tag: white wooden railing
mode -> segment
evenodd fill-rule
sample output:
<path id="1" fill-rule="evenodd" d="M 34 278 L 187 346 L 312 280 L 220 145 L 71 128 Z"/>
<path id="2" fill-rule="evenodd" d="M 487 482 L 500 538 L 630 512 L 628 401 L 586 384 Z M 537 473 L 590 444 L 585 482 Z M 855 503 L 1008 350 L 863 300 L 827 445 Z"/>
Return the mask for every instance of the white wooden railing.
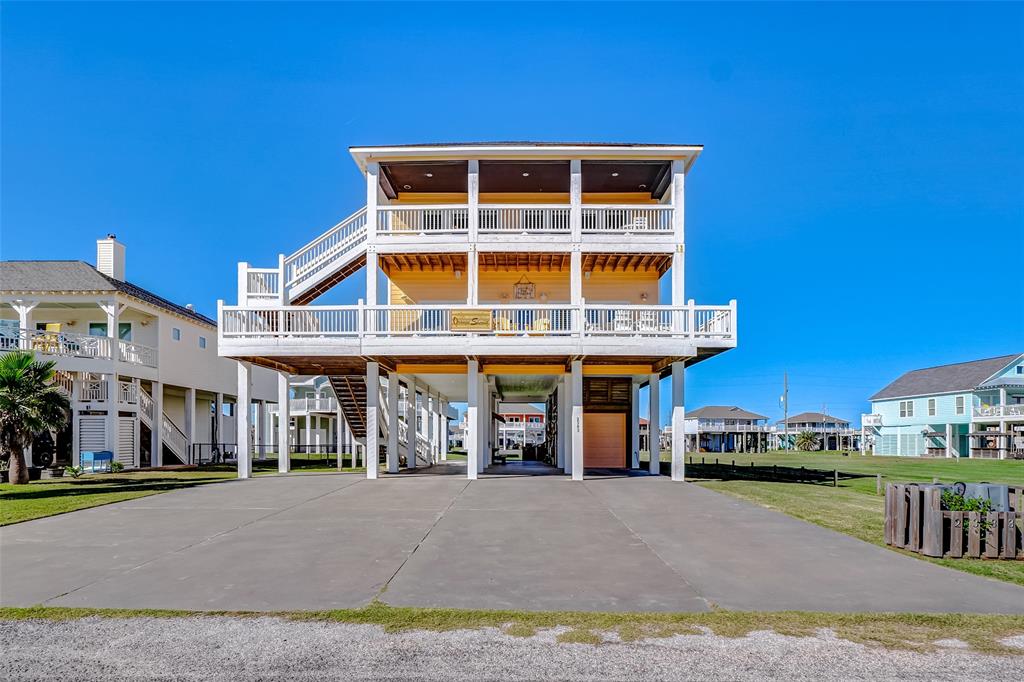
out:
<path id="1" fill-rule="evenodd" d="M 77 396 L 79 401 L 88 402 L 97 402 L 106 401 L 108 393 L 107 388 L 107 382 L 97 379 L 83 379 L 78 382 Z"/>
<path id="2" fill-rule="evenodd" d="M 357 211 L 283 260 L 284 278 L 289 289 L 298 287 L 350 251 L 366 240 L 366 209 L 362 208 Z"/>
<path id="3" fill-rule="evenodd" d="M 484 233 L 505 232 L 528 234 L 537 233 L 563 233 L 567 234 L 571 231 L 570 218 L 570 207 L 566 205 L 480 205 L 479 210 L 479 230 Z"/>
<path id="4" fill-rule="evenodd" d="M 319 398 L 303 398 L 291 399 L 289 402 L 289 409 L 292 414 L 299 412 L 336 412 L 338 405 L 336 399 L 327 397 Z M 269 413 L 277 413 L 279 410 L 279 404 L 272 403 L 267 405 Z"/>
<path id="5" fill-rule="evenodd" d="M 1024 404 L 1014 404 L 1012 405 L 1005 405 L 974 407 L 972 412 L 974 417 L 1024 417 Z"/>
<path id="6" fill-rule="evenodd" d="M 20 329 L 3 332 L 0 336 L 0 352 L 19 348 L 31 350 L 43 355 L 86 358 L 111 359 L 111 338 L 104 336 L 96 336 L 67 332 L 54 332 L 37 330 Z"/>
<path id="7" fill-rule="evenodd" d="M 155 412 L 155 404 L 150 394 L 145 389 L 140 387 L 138 394 L 139 407 L 141 415 L 148 425 L 152 425 Z"/>
<path id="8" fill-rule="evenodd" d="M 119 359 L 124 362 L 153 368 L 157 367 L 157 349 L 141 344 L 118 339 Z"/>
<path id="9" fill-rule="evenodd" d="M 183 460 L 187 462 L 188 448 L 188 439 L 180 428 L 164 413 L 161 420 L 161 438 L 163 443 L 173 452 Z"/>
<path id="10" fill-rule="evenodd" d="M 431 205 L 427 206 L 378 206 L 377 234 L 382 235 L 434 233 L 464 233 L 468 231 L 468 207 L 464 205 Z"/>
<path id="11" fill-rule="evenodd" d="M 275 301 L 279 299 L 280 289 L 280 270 L 276 268 L 247 268 L 246 273 L 246 290 L 248 299 L 256 301 Z"/>
<path id="12" fill-rule="evenodd" d="M 588 205 L 582 207 L 582 232 L 587 233 L 619 234 L 628 233 L 672 233 L 672 215 L 673 207 L 661 205 L 614 205 L 598 206 Z"/>
<path id="13" fill-rule="evenodd" d="M 221 307 L 219 328 L 222 339 L 303 337 L 332 338 L 375 336 L 445 336 L 488 335 L 555 336 L 562 335 L 648 337 L 666 336 L 730 341 L 736 338 L 736 309 L 734 302 L 727 306 L 709 306 L 690 304 L 682 306 L 562 305 L 465 305 L 311 306 Z M 471 330 L 452 329 L 452 314 L 461 310 L 488 311 L 487 324 Z"/>
<path id="14" fill-rule="evenodd" d="M 138 400 L 138 393 L 136 384 L 134 382 L 124 381 L 118 381 L 118 402 L 126 404 L 135 404 Z"/>
<path id="15" fill-rule="evenodd" d="M 861 421 L 862 426 L 867 427 L 873 427 L 882 426 L 882 414 L 862 414 Z"/>

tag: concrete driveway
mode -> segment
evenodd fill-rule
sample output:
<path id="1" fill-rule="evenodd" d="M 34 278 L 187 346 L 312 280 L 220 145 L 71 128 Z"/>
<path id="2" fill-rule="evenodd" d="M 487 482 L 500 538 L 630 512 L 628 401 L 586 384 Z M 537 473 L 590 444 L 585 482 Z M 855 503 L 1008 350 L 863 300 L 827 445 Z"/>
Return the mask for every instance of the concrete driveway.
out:
<path id="1" fill-rule="evenodd" d="M 556 610 L 701 611 L 715 606 L 743 610 L 790 610 L 1024 613 L 1024 588 L 964 574 L 895 553 L 690 484 L 673 483 L 664 477 L 594 478 L 579 484 L 561 477 L 490 477 L 471 482 L 455 476 L 403 475 L 368 481 L 355 474 L 306 474 L 213 484 L 0 528 L 0 604 L 213 610 L 297 610 L 360 607 L 376 598 L 393 605 Z"/>

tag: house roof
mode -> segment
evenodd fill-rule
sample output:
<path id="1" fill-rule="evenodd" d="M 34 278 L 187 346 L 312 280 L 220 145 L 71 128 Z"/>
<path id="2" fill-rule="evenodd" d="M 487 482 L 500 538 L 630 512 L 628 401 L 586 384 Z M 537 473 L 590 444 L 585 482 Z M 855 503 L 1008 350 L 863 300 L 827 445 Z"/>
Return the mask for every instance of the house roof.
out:
<path id="1" fill-rule="evenodd" d="M 503 403 L 498 404 L 498 414 L 528 414 L 543 415 L 545 411 L 529 403 Z"/>
<path id="2" fill-rule="evenodd" d="M 847 424 L 851 423 L 847 420 L 843 419 L 818 412 L 805 412 L 790 417 L 786 420 L 779 420 L 778 424 L 787 423 L 791 424 L 798 423 L 826 423 Z"/>
<path id="3" fill-rule="evenodd" d="M 872 396 L 870 400 L 881 400 L 894 398 L 973 390 L 985 381 L 1015 360 L 1020 354 L 1016 354 L 913 370 L 904 374 Z"/>
<path id="4" fill-rule="evenodd" d="M 0 261 L 0 293 L 6 295 L 52 293 L 88 293 L 97 292 L 121 293 L 167 311 L 216 328 L 215 321 L 191 309 L 174 303 L 150 291 L 131 283 L 106 276 L 84 261 L 65 261 L 34 260 L 30 261 Z"/>
<path id="5" fill-rule="evenodd" d="M 686 416 L 690 418 L 719 419 L 741 419 L 758 420 L 767 419 L 766 416 L 748 411 L 736 406 L 707 406 L 688 412 Z"/>

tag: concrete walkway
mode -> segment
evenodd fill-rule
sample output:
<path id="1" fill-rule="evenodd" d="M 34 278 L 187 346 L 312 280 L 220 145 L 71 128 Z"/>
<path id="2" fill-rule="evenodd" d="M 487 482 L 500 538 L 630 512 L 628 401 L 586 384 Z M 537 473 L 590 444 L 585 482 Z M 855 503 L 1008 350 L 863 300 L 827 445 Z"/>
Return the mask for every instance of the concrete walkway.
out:
<path id="1" fill-rule="evenodd" d="M 359 475 L 306 474 L 213 484 L 0 528 L 0 604 L 220 610 L 294 610 L 360 607 L 376 598 L 393 605 L 562 610 L 694 611 L 717 607 L 744 610 L 787 610 L 1024 613 L 1024 588 L 964 574 L 895 553 L 690 484 L 673 483 L 664 477 L 612 477 L 573 482 L 563 477 L 497 476 L 472 482 L 454 476 L 400 475 L 369 482 Z"/>

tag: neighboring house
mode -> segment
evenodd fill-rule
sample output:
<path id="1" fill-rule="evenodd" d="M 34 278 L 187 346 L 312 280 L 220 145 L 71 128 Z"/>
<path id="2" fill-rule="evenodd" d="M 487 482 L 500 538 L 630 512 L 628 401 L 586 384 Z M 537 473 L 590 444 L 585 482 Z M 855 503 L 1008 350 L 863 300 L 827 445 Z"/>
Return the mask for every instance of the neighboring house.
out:
<path id="1" fill-rule="evenodd" d="M 545 404 L 546 459 L 575 478 L 583 478 L 584 468 L 636 467 L 639 436 L 638 394 L 641 386 L 650 384 L 652 433 L 660 433 L 657 404 L 670 403 L 673 422 L 683 429 L 685 368 L 736 346 L 736 304 L 699 305 L 686 298 L 684 268 L 684 186 L 703 147 L 688 145 L 511 142 L 355 147 L 349 151 L 365 181 L 365 206 L 290 255 L 268 256 L 266 268 L 239 263 L 236 305 L 219 305 L 220 354 L 241 360 L 240 391 L 245 392 L 247 371 L 257 364 L 290 375 L 326 374 L 339 395 L 349 396 L 341 408 L 354 436 L 396 473 L 403 453 L 409 466 L 435 461 L 437 447 L 413 457 L 411 438 L 402 449 L 398 428 L 400 395 L 412 385 L 424 394 L 430 416 L 419 435 L 430 441 L 437 415 L 451 402 L 467 403 L 467 476 L 474 479 L 491 461 L 500 437 L 496 413 L 501 402 Z M 361 278 L 361 301 L 350 305 L 320 305 L 317 298 L 351 276 Z M 673 477 L 683 477 L 684 442 L 673 447 Z M 658 379 L 671 376 L 674 388 L 660 397 Z M 239 476 L 251 475 L 248 463 L 239 461 Z M 377 467 L 369 466 L 367 477 L 377 477 Z M 663 276 L 670 295 L 661 297 Z"/>
<path id="2" fill-rule="evenodd" d="M 872 413 L 861 417 L 866 433 L 873 444 L 873 453 L 880 455 L 1007 458 L 1024 456 L 1024 353 L 914 370 L 904 374 L 871 397 Z"/>
<path id="3" fill-rule="evenodd" d="M 819 412 L 804 412 L 791 417 L 786 420 L 779 420 L 774 427 L 771 440 L 773 449 L 795 449 L 797 435 L 802 432 L 812 432 L 817 436 L 820 450 L 835 450 L 858 449 L 861 437 L 860 432 L 852 428 L 849 421 Z"/>
<path id="4" fill-rule="evenodd" d="M 499 447 L 503 449 L 520 449 L 527 445 L 542 445 L 545 441 L 545 410 L 527 403 L 503 403 L 499 404 L 498 414 L 504 420 L 499 427 Z"/>
<path id="5" fill-rule="evenodd" d="M 66 431 L 56 435 L 55 462 L 79 464 L 81 451 L 109 451 L 128 468 L 193 463 L 215 451 L 225 455 L 235 449 L 237 362 L 218 356 L 216 323 L 189 307 L 176 304 L 125 280 L 125 247 L 111 235 L 97 241 L 97 267 L 80 261 L 7 261 L 0 263 L 0 353 L 20 348 L 57 363 L 57 382 L 72 401 L 72 417 Z M 266 405 L 276 394 L 274 373 L 262 370 L 252 375 L 249 440 L 263 443 L 269 434 Z M 41 436 L 34 449 L 50 448 L 49 436 Z"/>
<path id="6" fill-rule="evenodd" d="M 688 441 L 688 450 L 704 452 L 765 452 L 769 446 L 770 429 L 767 424 L 768 417 L 748 411 L 736 406 L 706 406 L 688 413 L 686 423 L 686 433 Z"/>

